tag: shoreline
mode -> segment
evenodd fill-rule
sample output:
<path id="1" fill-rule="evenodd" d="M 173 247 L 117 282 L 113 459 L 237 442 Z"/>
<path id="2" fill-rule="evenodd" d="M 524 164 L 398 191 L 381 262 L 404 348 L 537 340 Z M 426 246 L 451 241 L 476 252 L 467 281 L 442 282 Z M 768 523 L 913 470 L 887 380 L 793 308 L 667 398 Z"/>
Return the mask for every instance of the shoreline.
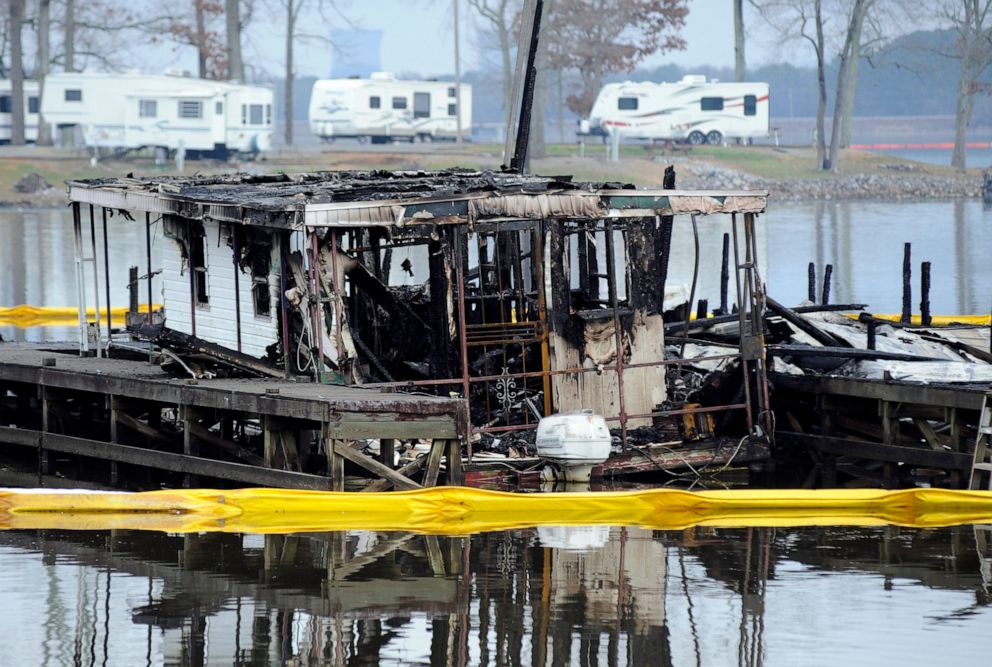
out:
<path id="1" fill-rule="evenodd" d="M 687 151 L 664 151 L 657 147 L 624 145 L 618 162 L 607 161 L 601 146 L 587 147 L 587 156 L 579 158 L 574 144 L 548 146 L 548 157 L 532 161 L 533 173 L 571 175 L 577 181 L 634 183 L 638 187 L 660 185 L 666 166 L 674 165 L 679 190 L 767 190 L 770 200 L 786 201 L 825 200 L 856 200 L 928 201 L 982 198 L 982 167 L 960 170 L 867 151 L 843 150 L 837 174 L 815 170 L 815 152 L 808 147 L 736 146 L 694 147 Z M 412 170 L 435 170 L 460 166 L 472 169 L 498 169 L 501 156 L 496 146 L 479 144 L 461 146 L 421 144 L 390 146 L 377 150 L 356 150 L 352 145 L 333 145 L 274 151 L 253 162 L 187 161 L 185 172 L 206 175 L 235 172 L 268 173 L 353 169 Z M 63 181 L 114 176 L 177 175 L 173 163 L 158 167 L 146 156 L 102 160 L 94 165 L 80 152 L 48 148 L 0 146 L 0 209 L 37 209 L 58 207 L 67 203 Z M 16 191 L 15 184 L 29 174 L 37 174 L 50 187 L 27 193 Z"/>

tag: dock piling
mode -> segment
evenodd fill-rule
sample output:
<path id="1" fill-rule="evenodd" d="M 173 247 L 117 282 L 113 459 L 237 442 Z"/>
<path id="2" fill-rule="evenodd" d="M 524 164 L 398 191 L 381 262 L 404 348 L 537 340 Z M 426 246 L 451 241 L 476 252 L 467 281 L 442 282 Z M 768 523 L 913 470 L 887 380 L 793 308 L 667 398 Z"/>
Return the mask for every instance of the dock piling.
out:
<path id="1" fill-rule="evenodd" d="M 812 303 L 816 303 L 816 269 L 814 261 L 808 264 L 808 300 Z"/>
<path id="2" fill-rule="evenodd" d="M 902 307 L 901 322 L 905 324 L 911 323 L 912 312 L 911 301 L 911 243 L 907 242 L 904 245 L 903 270 L 903 290 Z"/>
<path id="3" fill-rule="evenodd" d="M 930 326 L 932 322 L 931 316 L 929 295 L 930 297 L 931 275 L 931 264 L 928 260 L 921 263 L 921 324 L 924 326 Z"/>

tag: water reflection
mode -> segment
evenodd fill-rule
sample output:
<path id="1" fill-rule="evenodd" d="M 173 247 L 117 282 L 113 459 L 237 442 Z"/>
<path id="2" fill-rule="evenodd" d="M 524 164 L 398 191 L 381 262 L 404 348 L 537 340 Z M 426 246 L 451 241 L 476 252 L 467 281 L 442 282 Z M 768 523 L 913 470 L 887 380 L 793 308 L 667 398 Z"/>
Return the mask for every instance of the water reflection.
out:
<path id="1" fill-rule="evenodd" d="M 989 562 L 988 533 L 962 527 L 936 530 L 886 528 L 762 529 L 696 529 L 676 533 L 627 528 L 546 528 L 454 537 L 362 532 L 272 536 L 213 534 L 177 536 L 162 533 L 19 531 L 0 533 L 0 587 L 8 610 L 8 637 L 0 646 L 1 664 L 332 665 L 356 664 L 537 665 L 841 664 L 983 658 L 992 619 Z M 809 652 L 811 637 L 830 653 Z"/>

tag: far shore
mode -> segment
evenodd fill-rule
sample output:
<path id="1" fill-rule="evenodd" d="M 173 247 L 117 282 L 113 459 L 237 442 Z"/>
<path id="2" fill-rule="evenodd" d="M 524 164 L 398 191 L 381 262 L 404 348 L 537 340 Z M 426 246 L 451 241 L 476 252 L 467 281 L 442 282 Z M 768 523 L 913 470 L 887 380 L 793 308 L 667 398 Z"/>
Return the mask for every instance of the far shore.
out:
<path id="1" fill-rule="evenodd" d="M 896 199 L 979 198 L 982 193 L 982 165 L 960 170 L 867 151 L 842 150 L 836 173 L 817 171 L 815 153 L 811 147 L 737 146 L 703 146 L 687 149 L 624 145 L 619 162 L 608 161 L 606 145 L 589 143 L 582 158 L 576 144 L 549 144 L 546 158 L 533 160 L 531 169 L 536 174 L 569 175 L 580 181 L 631 183 L 639 187 L 660 187 L 666 165 L 675 165 L 678 189 L 701 190 L 767 190 L 771 200 Z M 494 144 L 402 144 L 373 146 L 345 143 L 280 148 L 250 161 L 186 160 L 184 175 L 246 171 L 256 173 L 294 173 L 319 170 L 366 169 L 403 170 L 434 170 L 447 168 L 500 169 L 502 147 Z M 150 155 L 136 154 L 120 158 L 105 158 L 93 164 L 86 151 L 32 146 L 20 147 L 0 146 L 0 207 L 55 207 L 65 203 L 65 180 L 126 176 L 172 176 L 178 173 L 173 161 L 156 167 Z M 21 193 L 14 187 L 25 175 L 34 173 L 52 187 Z"/>

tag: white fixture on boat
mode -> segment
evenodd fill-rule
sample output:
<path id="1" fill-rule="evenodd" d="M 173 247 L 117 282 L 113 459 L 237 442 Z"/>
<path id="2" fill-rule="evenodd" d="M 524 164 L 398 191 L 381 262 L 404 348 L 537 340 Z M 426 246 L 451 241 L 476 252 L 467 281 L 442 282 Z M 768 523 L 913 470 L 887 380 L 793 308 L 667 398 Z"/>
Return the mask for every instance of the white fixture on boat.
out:
<path id="1" fill-rule="evenodd" d="M 563 474 L 559 476 L 555 475 L 553 470 L 545 472 L 559 479 L 563 476 L 566 481 L 588 481 L 593 467 L 609 459 L 611 448 L 611 435 L 603 417 L 595 414 L 589 409 L 573 413 L 556 415 L 540 419 L 537 431 L 536 442 L 538 456 L 558 466 Z"/>
<path id="2" fill-rule="evenodd" d="M 610 539 L 610 526 L 537 526 L 537 533 L 540 545 L 546 547 L 567 551 L 585 552 L 606 546 Z"/>

